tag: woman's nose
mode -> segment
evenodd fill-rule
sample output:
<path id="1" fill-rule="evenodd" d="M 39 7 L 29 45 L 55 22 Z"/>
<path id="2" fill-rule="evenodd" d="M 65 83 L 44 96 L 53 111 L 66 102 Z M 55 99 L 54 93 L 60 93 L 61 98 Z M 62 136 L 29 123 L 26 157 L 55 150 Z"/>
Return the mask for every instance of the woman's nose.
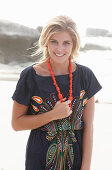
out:
<path id="1" fill-rule="evenodd" d="M 64 49 L 63 46 L 64 45 L 58 45 L 57 48 L 60 52 L 61 51 Z"/>

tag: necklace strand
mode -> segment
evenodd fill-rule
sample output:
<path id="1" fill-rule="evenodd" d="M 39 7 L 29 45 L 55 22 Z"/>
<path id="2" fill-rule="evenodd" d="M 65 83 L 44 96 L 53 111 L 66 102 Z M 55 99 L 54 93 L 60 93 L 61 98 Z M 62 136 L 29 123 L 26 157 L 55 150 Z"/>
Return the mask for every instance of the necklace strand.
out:
<path id="1" fill-rule="evenodd" d="M 51 66 L 50 61 L 50 59 L 47 60 L 47 65 L 52 77 L 54 86 L 55 86 L 58 93 L 58 97 L 61 101 L 62 103 L 63 101 L 63 97 L 60 91 L 59 85 L 58 87 L 54 74 L 54 73 Z M 72 66 L 71 59 L 69 59 L 69 75 L 70 83 L 69 92 L 69 96 L 68 100 L 70 100 L 71 102 L 69 105 L 71 109 L 72 107 L 72 100 L 73 100 L 72 93 Z"/>

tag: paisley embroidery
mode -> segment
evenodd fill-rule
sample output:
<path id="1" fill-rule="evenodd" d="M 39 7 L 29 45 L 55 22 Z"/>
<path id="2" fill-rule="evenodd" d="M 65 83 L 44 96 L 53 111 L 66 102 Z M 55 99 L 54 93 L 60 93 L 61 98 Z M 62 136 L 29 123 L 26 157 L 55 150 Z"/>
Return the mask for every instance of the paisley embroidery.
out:
<path id="1" fill-rule="evenodd" d="M 32 105 L 33 108 L 37 113 L 39 110 L 36 106 Z"/>
<path id="2" fill-rule="evenodd" d="M 87 102 L 87 98 L 85 99 L 83 99 L 85 92 L 83 89 L 80 93 L 80 97 L 78 96 L 74 97 L 72 103 L 72 113 L 69 117 L 62 119 L 53 121 L 47 124 L 42 127 L 41 128 L 42 131 L 46 131 L 46 138 L 50 143 L 50 145 L 47 152 L 46 159 L 46 170 L 50 170 L 51 169 L 55 170 L 60 169 L 67 170 L 65 169 L 71 170 L 73 167 L 73 163 L 75 155 L 73 151 L 73 143 L 77 142 L 77 140 L 75 136 L 75 131 L 73 130 L 81 129 L 83 128 L 83 124 L 81 119 L 83 114 L 83 110 L 85 105 Z M 55 94 L 50 94 L 50 97 L 45 99 L 44 102 L 40 97 L 36 96 L 32 97 L 32 99 L 39 103 L 38 108 L 39 106 L 39 111 L 42 113 L 52 110 L 57 101 L 57 98 Z"/>
<path id="3" fill-rule="evenodd" d="M 85 93 L 85 90 L 82 90 L 80 93 L 80 99 L 82 99 Z"/>
<path id="4" fill-rule="evenodd" d="M 86 103 L 87 105 L 87 100 L 88 102 L 87 98 L 83 100 L 83 107 Z"/>
<path id="5" fill-rule="evenodd" d="M 42 102 L 42 98 L 37 96 L 33 96 L 32 99 L 38 103 L 41 104 Z"/>

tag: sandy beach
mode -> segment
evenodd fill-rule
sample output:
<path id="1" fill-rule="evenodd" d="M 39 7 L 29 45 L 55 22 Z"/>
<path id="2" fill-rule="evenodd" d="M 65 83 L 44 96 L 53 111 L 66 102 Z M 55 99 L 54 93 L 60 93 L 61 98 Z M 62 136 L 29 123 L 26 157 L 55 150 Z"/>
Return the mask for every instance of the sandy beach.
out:
<path id="1" fill-rule="evenodd" d="M 1 109 L 0 118 L 0 170 L 24 170 L 25 153 L 25 149 L 27 140 L 29 133 L 29 131 L 25 131 L 17 132 L 13 131 L 11 127 L 11 118 L 12 102 L 11 97 L 15 88 L 16 84 L 16 81 L 0 81 L 0 95 L 1 93 L 0 102 Z M 112 170 L 111 158 L 112 148 L 111 146 L 112 142 L 112 123 L 111 125 L 112 116 L 111 112 L 112 108 L 112 104 L 98 103 L 97 102 L 95 111 L 94 128 L 94 143 L 93 150 L 92 165 L 91 170 Z"/>

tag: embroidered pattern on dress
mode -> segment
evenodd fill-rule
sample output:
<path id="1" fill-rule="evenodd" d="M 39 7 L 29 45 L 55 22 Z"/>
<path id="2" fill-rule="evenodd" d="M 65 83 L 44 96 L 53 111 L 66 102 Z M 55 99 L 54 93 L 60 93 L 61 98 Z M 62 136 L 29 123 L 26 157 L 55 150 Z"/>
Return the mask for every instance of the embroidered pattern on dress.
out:
<path id="1" fill-rule="evenodd" d="M 47 124 L 42 127 L 41 128 L 42 131 L 46 131 L 46 139 L 51 143 L 48 149 L 46 157 L 46 170 L 51 170 L 51 169 L 55 170 L 60 169 L 67 170 L 65 169 L 71 170 L 73 167 L 73 163 L 75 155 L 74 156 L 73 147 L 73 143 L 76 142 L 77 142 L 77 140 L 75 136 L 75 132 L 74 130 L 82 129 L 83 127 L 82 121 L 81 120 L 83 112 L 84 107 L 87 102 L 87 98 L 85 99 L 83 99 L 85 92 L 83 89 L 80 93 L 80 97 L 77 96 L 73 98 L 72 105 L 72 114 L 68 117 L 66 118 L 53 121 Z M 38 101 L 39 106 L 38 107 L 40 112 L 44 113 L 44 112 L 52 110 L 57 101 L 57 98 L 55 94 L 51 94 L 50 97 L 45 99 L 45 101 L 41 100 L 43 102 L 39 103 Z M 33 100 L 34 100 L 37 102 L 39 98 L 37 95 L 37 99 L 35 95 L 35 99 L 33 96 Z"/>
<path id="2" fill-rule="evenodd" d="M 35 96 L 33 96 L 32 99 L 38 103 L 41 104 L 43 102 L 41 97 Z"/>
<path id="3" fill-rule="evenodd" d="M 32 106 L 34 110 L 34 111 L 38 112 L 39 110 L 36 106 L 32 105 Z"/>

